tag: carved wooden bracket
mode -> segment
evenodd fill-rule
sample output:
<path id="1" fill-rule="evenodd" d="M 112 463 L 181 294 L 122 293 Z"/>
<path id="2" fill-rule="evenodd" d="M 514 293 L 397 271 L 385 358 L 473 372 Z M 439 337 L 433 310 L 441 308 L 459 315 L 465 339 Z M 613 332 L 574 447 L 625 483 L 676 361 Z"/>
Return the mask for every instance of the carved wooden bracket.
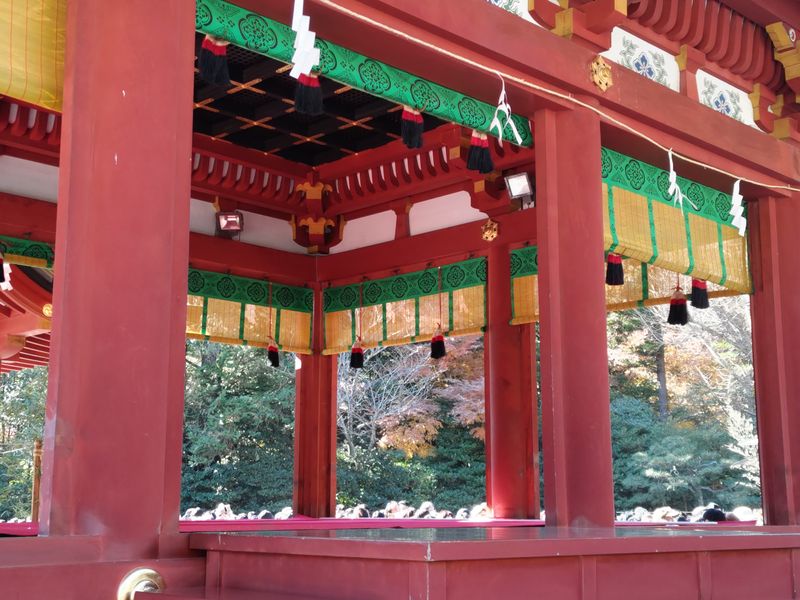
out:
<path id="1" fill-rule="evenodd" d="M 627 0 L 593 0 L 583 3 L 572 2 L 565 0 L 556 5 L 547 0 L 529 0 L 528 11 L 535 20 L 558 35 L 575 41 L 598 52 L 608 50 L 611 46 L 611 31 L 627 17 Z"/>
<path id="2" fill-rule="evenodd" d="M 798 34 L 795 29 L 784 23 L 780 22 L 776 22 L 767 26 L 766 29 L 775 48 L 775 59 L 779 61 L 783 64 L 787 83 L 795 93 L 800 92 L 800 46 L 798 46 Z"/>

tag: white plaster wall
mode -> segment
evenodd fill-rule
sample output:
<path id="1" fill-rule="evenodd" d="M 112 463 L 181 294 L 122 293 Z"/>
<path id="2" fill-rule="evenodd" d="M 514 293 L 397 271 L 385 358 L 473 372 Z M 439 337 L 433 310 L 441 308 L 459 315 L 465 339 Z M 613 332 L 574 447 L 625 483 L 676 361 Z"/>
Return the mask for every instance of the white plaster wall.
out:
<path id="1" fill-rule="evenodd" d="M 414 204 L 410 212 L 410 235 L 416 235 L 479 220 L 483 220 L 487 218 L 485 214 L 471 206 L 470 194 L 462 191 L 419 203 Z"/>
<path id="2" fill-rule="evenodd" d="M 56 202 L 58 190 L 58 167 L 8 156 L 0 156 L 0 192 L 26 197 L 49 202 Z"/>
<path id="3" fill-rule="evenodd" d="M 386 242 L 393 240 L 395 236 L 396 214 L 392 210 L 383 212 L 346 222 L 344 230 L 343 241 L 329 250 L 332 254 L 345 252 Z"/>
<path id="4" fill-rule="evenodd" d="M 735 87 L 702 70 L 697 70 L 697 79 L 698 95 L 701 103 L 717 111 L 752 127 L 757 128 L 754 118 L 752 105 L 746 92 Z"/>
<path id="5" fill-rule="evenodd" d="M 675 91 L 680 91 L 680 72 L 677 61 L 673 55 L 616 26 L 612 31 L 612 47 L 607 51 L 602 53 L 603 56 L 616 63 Z"/>

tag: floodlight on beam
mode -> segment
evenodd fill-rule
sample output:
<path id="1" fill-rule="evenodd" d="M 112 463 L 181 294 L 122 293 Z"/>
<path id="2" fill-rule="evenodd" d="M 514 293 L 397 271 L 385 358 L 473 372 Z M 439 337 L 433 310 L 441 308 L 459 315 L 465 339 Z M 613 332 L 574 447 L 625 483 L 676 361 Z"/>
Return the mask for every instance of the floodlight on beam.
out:
<path id="1" fill-rule="evenodd" d="M 514 204 L 519 203 L 521 208 L 529 207 L 534 205 L 534 199 L 535 189 L 528 172 L 519 172 L 504 177 L 507 193 Z"/>
<path id="2" fill-rule="evenodd" d="M 243 230 L 243 222 L 244 224 L 243 214 L 239 211 L 220 211 L 216 213 L 216 232 L 217 236 L 229 239 L 237 238 Z"/>

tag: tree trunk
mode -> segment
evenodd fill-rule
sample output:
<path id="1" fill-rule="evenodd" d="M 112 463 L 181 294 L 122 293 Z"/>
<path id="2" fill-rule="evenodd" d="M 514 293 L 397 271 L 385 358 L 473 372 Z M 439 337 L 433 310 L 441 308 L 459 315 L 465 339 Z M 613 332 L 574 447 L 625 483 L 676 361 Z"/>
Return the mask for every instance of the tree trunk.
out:
<path id="1" fill-rule="evenodd" d="M 663 326 L 660 320 L 657 320 L 655 324 L 655 335 L 657 346 L 655 357 L 656 359 L 656 369 L 658 384 L 658 411 L 659 417 L 662 421 L 666 420 L 669 414 L 667 387 L 666 371 L 665 348 L 663 330 Z"/>
<path id="2" fill-rule="evenodd" d="M 662 343 L 656 352 L 656 367 L 658 383 L 658 411 L 659 417 L 662 421 L 667 419 L 669 412 L 667 389 L 665 354 L 665 349 Z"/>

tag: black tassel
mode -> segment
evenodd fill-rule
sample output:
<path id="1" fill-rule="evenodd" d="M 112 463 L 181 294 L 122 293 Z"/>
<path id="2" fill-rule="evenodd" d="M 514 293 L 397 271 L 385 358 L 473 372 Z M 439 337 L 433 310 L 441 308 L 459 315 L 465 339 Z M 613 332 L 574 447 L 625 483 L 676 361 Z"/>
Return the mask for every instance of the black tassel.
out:
<path id="1" fill-rule="evenodd" d="M 278 369 L 280 363 L 279 358 L 279 353 L 278 348 L 274 345 L 270 344 L 268 347 L 268 359 L 271 366 Z"/>
<path id="2" fill-rule="evenodd" d="M 433 359 L 440 359 L 446 356 L 446 350 L 445 346 L 444 335 L 438 334 L 432 337 L 431 344 L 431 352 L 430 357 Z"/>
<path id="3" fill-rule="evenodd" d="M 313 74 L 307 75 L 301 74 L 298 80 L 295 96 L 295 107 L 298 112 L 314 116 L 320 115 L 324 112 L 322 92 L 318 76 Z"/>
<path id="4" fill-rule="evenodd" d="M 621 255 L 609 252 L 607 257 L 607 261 L 606 284 L 608 285 L 617 286 L 624 285 L 624 272 Z"/>
<path id="5" fill-rule="evenodd" d="M 350 367 L 353 369 L 359 369 L 363 368 L 364 364 L 364 356 L 363 349 L 358 343 L 353 346 L 351 350 L 350 361 Z"/>
<path id="6" fill-rule="evenodd" d="M 467 159 L 467 169 L 480 172 L 482 174 L 492 173 L 494 167 L 489 148 L 488 135 L 473 131 Z"/>
<path id="7" fill-rule="evenodd" d="M 422 114 L 408 106 L 404 106 L 401 121 L 401 134 L 404 144 L 409 148 L 422 148 L 424 124 Z"/>
<path id="8" fill-rule="evenodd" d="M 198 60 L 199 74 L 202 80 L 215 85 L 230 85 L 230 80 L 227 56 L 227 48 L 228 42 L 222 41 L 218 41 L 211 36 L 206 35 L 202 43 Z"/>
<path id="9" fill-rule="evenodd" d="M 675 325 L 686 325 L 688 322 L 688 311 L 685 294 L 678 287 L 670 300 L 670 307 L 668 317 L 668 324 Z"/>
<path id="10" fill-rule="evenodd" d="M 694 308 L 705 309 L 709 307 L 709 300 L 707 288 L 707 282 L 699 279 L 692 279 L 691 304 Z"/>

